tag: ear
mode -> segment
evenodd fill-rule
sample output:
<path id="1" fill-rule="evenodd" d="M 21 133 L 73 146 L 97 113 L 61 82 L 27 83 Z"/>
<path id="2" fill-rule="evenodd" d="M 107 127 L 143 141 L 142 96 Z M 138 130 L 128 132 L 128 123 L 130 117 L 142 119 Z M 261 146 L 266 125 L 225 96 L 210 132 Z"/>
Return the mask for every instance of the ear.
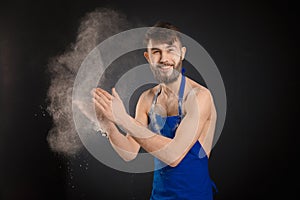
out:
<path id="1" fill-rule="evenodd" d="M 180 59 L 184 60 L 186 52 L 186 47 L 182 47 L 181 49 L 182 55 L 181 57 L 183 57 Z"/>
<path id="2" fill-rule="evenodd" d="M 148 62 L 149 64 L 150 62 L 149 57 L 149 53 L 148 52 L 144 52 L 144 56 Z"/>

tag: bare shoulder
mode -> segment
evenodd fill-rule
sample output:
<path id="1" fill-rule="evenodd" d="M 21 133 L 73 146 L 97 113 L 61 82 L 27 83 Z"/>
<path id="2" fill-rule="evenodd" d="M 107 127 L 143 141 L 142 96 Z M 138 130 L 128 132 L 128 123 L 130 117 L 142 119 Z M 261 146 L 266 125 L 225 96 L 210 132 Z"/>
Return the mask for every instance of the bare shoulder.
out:
<path id="1" fill-rule="evenodd" d="M 206 98 L 210 98 L 212 97 L 211 94 L 210 90 L 204 86 L 200 84 L 189 78 L 187 78 L 187 82 L 190 87 L 189 88 L 186 95 L 186 99 L 189 95 L 193 94 L 195 95 L 200 99 Z"/>
<path id="2" fill-rule="evenodd" d="M 189 79 L 188 80 L 188 85 L 189 85 L 187 93 L 183 103 L 183 107 L 184 113 L 195 113 L 196 110 L 201 111 L 203 117 L 204 116 L 209 116 L 211 112 L 212 100 L 210 90 L 198 83 Z M 199 109 L 195 109 L 196 104 L 200 107 L 196 107 Z"/>

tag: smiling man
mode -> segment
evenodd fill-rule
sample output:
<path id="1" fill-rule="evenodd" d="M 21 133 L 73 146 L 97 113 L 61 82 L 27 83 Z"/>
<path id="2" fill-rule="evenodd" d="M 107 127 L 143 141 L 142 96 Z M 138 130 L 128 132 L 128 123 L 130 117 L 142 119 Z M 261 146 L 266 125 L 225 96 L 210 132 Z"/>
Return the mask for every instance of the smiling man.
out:
<path id="1" fill-rule="evenodd" d="M 126 161 L 130 161 L 136 157 L 141 147 L 154 156 L 154 161 L 155 167 L 152 192 L 150 199 L 176 199 L 209 200 L 213 199 L 213 189 L 214 185 L 209 176 L 208 161 L 210 154 L 214 133 L 217 115 L 212 96 L 208 89 L 184 75 L 182 68 L 182 63 L 185 57 L 186 49 L 183 45 L 178 30 L 174 25 L 164 22 L 159 22 L 147 31 L 145 39 L 147 50 L 144 55 L 149 64 L 154 76 L 159 84 L 152 88 L 143 92 L 138 101 L 136 108 L 136 114 L 134 119 L 127 113 L 122 101 L 113 87 L 112 95 L 100 88 L 93 89 L 93 100 L 98 118 L 101 125 L 107 133 L 110 143 L 119 155 Z M 122 126 L 127 133 L 126 135 L 121 134 L 115 125 Z"/>

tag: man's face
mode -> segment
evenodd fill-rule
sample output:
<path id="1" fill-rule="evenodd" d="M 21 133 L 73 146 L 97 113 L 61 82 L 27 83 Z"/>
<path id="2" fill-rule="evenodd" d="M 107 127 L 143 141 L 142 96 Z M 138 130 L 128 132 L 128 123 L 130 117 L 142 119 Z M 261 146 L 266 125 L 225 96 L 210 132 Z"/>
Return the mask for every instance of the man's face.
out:
<path id="1" fill-rule="evenodd" d="M 180 43 L 176 40 L 171 44 L 163 43 L 150 40 L 148 46 L 148 50 L 144 54 L 150 65 L 150 66 L 155 78 L 158 82 L 167 84 L 176 81 L 179 76 L 180 73 L 182 68 L 182 61 L 184 57 L 185 53 L 185 47 L 181 47 Z"/>

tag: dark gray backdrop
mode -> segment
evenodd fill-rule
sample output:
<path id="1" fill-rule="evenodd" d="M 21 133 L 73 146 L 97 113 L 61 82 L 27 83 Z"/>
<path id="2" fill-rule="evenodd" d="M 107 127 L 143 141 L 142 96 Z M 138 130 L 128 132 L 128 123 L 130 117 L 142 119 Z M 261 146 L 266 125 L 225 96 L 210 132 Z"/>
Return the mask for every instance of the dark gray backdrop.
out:
<path id="1" fill-rule="evenodd" d="M 234 1 L 200 1 L 196 4 L 192 1 L 76 1 L 1 1 L 0 6 L 0 118 L 0 199 L 6 200 L 39 199 L 125 199 L 147 199 L 150 195 L 151 189 L 152 173 L 140 174 L 128 174 L 111 169 L 101 164 L 85 151 L 73 158 L 65 158 L 51 151 L 45 137 L 53 124 L 51 118 L 45 110 L 46 104 L 45 100 L 51 77 L 45 72 L 49 57 L 59 54 L 75 39 L 80 17 L 98 7 L 106 7 L 115 9 L 126 15 L 129 21 L 150 25 L 161 19 L 172 22 L 181 28 L 182 32 L 198 41 L 207 51 L 216 63 L 223 78 L 227 94 L 227 117 L 221 137 L 212 152 L 210 162 L 211 176 L 218 186 L 219 192 L 216 199 L 260 199 L 275 198 L 288 199 L 296 190 L 292 180 L 296 180 L 295 165 L 297 148 L 296 144 L 299 132 L 296 128 L 296 114 L 299 110 L 295 94 L 300 90 L 296 90 L 296 50 L 298 33 L 296 29 L 296 7 L 288 1 L 278 3 L 274 2 Z"/>

